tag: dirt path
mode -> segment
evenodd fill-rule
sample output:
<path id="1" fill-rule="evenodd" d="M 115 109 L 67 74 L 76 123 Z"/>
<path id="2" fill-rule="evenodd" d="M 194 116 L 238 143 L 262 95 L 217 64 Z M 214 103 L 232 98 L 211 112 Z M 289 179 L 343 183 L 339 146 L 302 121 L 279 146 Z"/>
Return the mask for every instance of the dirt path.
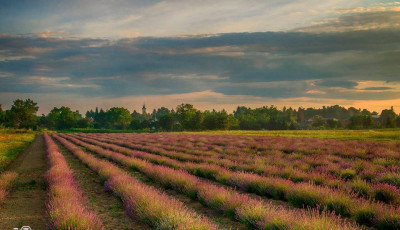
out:
<path id="1" fill-rule="evenodd" d="M 96 213 L 102 221 L 105 229 L 119 229 L 123 230 L 134 229 L 150 229 L 148 226 L 132 219 L 125 212 L 121 201 L 110 192 L 105 192 L 101 181 L 98 175 L 83 164 L 80 160 L 75 157 L 58 143 L 57 143 L 62 151 L 62 152 L 70 167 L 74 172 L 74 176 L 75 180 L 83 191 L 83 195 L 88 198 L 88 208 Z"/>
<path id="2" fill-rule="evenodd" d="M 42 135 L 38 135 L 35 139 L 16 159 L 8 168 L 8 170 L 17 172 L 19 176 L 15 187 L 6 198 L 0 209 L 0 229 L 4 229 L 6 230 L 27 225 L 36 230 L 46 229 L 45 213 L 46 209 L 45 204 L 47 195 L 45 183 L 44 175 L 47 170 L 47 163 L 45 157 L 45 148 Z"/>

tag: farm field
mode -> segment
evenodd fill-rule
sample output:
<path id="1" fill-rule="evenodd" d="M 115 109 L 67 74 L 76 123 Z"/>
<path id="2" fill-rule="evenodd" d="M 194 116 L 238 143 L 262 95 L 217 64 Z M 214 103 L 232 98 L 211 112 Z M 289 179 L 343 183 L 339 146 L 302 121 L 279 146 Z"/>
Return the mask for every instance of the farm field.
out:
<path id="1" fill-rule="evenodd" d="M 45 165 L 42 164 L 40 175 L 47 185 L 37 193 L 43 205 L 42 210 L 36 216 L 42 216 L 46 221 L 46 227 L 53 229 L 73 228 L 78 229 L 400 229 L 400 145 L 397 141 L 349 140 L 326 139 L 322 138 L 239 135 L 172 133 L 55 133 L 36 137 L 36 156 L 42 155 Z M 4 205 L 0 205 L 0 218 L 9 217 L 13 204 L 9 199 L 15 201 L 20 198 L 19 193 L 31 188 L 25 183 L 17 183 L 4 200 Z M 21 217 L 7 223 L 0 222 L 0 229 L 11 226 L 29 225 L 30 221 Z"/>

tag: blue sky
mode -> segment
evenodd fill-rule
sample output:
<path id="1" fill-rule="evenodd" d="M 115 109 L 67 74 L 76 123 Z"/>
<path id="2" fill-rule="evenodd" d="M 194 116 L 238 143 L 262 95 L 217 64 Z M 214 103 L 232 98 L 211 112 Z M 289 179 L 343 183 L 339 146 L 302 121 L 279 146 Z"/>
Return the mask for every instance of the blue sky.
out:
<path id="1" fill-rule="evenodd" d="M 0 1 L 0 103 L 6 108 L 17 98 L 31 98 L 39 102 L 40 112 L 47 113 L 53 106 L 66 105 L 83 112 L 94 107 L 124 106 L 131 110 L 139 110 L 144 101 L 149 108 L 164 106 L 172 108 L 181 103 L 191 103 L 202 109 L 225 108 L 230 111 L 239 105 L 255 106 L 270 105 L 297 107 L 301 105 L 317 107 L 335 104 L 380 110 L 392 106 L 400 112 L 400 1 L 319 1 L 315 0 L 223 1 L 117 1 Z"/>

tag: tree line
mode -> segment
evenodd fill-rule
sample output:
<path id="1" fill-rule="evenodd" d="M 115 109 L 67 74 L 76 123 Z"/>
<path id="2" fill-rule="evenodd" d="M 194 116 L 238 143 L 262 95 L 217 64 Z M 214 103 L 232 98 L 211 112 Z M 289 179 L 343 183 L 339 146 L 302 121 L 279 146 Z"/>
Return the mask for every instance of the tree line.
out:
<path id="1" fill-rule="evenodd" d="M 279 109 L 274 106 L 265 106 L 253 109 L 245 106 L 240 106 L 230 114 L 224 110 L 219 111 L 213 110 L 200 111 L 190 104 L 182 104 L 173 109 L 162 107 L 154 110 L 150 113 L 139 113 L 135 110 L 131 113 L 128 109 L 121 107 L 113 107 L 107 110 L 97 109 L 87 111 L 84 116 L 78 111 L 74 111 L 67 106 L 55 107 L 46 115 L 37 116 L 38 107 L 37 103 L 29 99 L 24 100 L 18 99 L 13 104 L 9 110 L 3 111 L 0 104 L 0 127 L 34 129 L 40 129 L 45 128 L 55 130 L 63 130 L 75 128 L 87 128 L 104 129 L 178 131 L 189 130 L 290 130 L 301 129 L 343 129 L 390 128 L 400 127 L 400 117 L 392 108 L 384 110 L 380 113 L 363 110 L 352 107 L 347 109 L 338 105 L 330 106 L 324 106 L 318 109 L 312 108 L 302 109 L 285 108 Z"/>

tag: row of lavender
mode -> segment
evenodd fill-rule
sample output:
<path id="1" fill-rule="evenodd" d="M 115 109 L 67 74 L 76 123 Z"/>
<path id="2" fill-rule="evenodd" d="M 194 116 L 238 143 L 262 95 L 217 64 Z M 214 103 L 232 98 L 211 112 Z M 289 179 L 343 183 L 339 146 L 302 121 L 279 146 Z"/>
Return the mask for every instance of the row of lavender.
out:
<path id="1" fill-rule="evenodd" d="M 400 203 L 400 189 L 393 185 L 382 183 L 370 183 L 359 179 L 351 181 L 338 180 L 338 186 L 318 186 L 318 184 L 310 184 L 299 181 L 294 185 L 294 181 L 286 178 L 277 178 L 276 175 L 269 175 L 267 172 L 259 176 L 252 173 L 247 173 L 222 167 L 215 163 L 204 162 L 200 161 L 195 168 L 194 164 L 190 164 L 191 161 L 199 162 L 197 156 L 190 156 L 186 153 L 172 152 L 161 148 L 149 147 L 141 147 L 128 141 L 122 141 L 110 138 L 108 139 L 97 137 L 91 137 L 99 140 L 133 148 L 140 149 L 171 158 L 190 163 L 184 166 L 180 166 L 199 175 L 236 186 L 243 187 L 247 190 L 260 194 L 269 196 L 276 199 L 288 199 L 291 194 L 297 194 L 307 191 L 319 202 L 313 202 L 314 205 L 320 205 L 325 203 L 324 200 L 330 200 L 331 194 L 337 194 L 337 197 L 342 197 L 341 201 L 344 205 L 331 205 L 331 200 L 326 206 L 332 206 L 333 210 L 342 215 L 348 215 L 353 204 L 357 206 L 354 202 L 349 202 L 349 200 L 358 197 L 370 200 L 371 199 L 398 207 Z M 235 175 L 235 178 L 241 178 L 239 183 L 229 178 L 228 183 L 225 174 Z M 292 202 L 301 206 L 305 204 L 307 205 L 306 201 L 299 203 L 297 200 Z"/>
<path id="2" fill-rule="evenodd" d="M 187 208 L 184 204 L 177 200 L 169 197 L 165 194 L 150 186 L 146 185 L 113 164 L 105 160 L 98 159 L 92 155 L 86 153 L 81 149 L 65 139 L 56 135 L 52 136 L 90 168 L 97 173 L 104 179 L 106 188 L 111 191 L 116 195 L 120 197 L 128 213 L 136 220 L 140 220 L 148 224 L 152 227 L 156 229 L 217 229 L 217 226 L 211 221 L 205 217 L 201 216 L 194 211 Z"/>
<path id="3" fill-rule="evenodd" d="M 353 190 L 363 196 L 371 196 L 380 199 L 380 194 L 374 192 L 374 186 L 370 186 L 369 182 L 376 184 L 386 184 L 390 186 L 380 185 L 378 187 L 386 186 L 385 190 L 391 190 L 393 194 L 399 191 L 396 187 L 400 188 L 400 165 L 397 158 L 385 159 L 380 158 L 372 160 L 343 158 L 335 155 L 323 154 L 315 154 L 297 153 L 287 154 L 280 151 L 269 152 L 268 154 L 256 154 L 248 153 L 245 148 L 241 154 L 221 154 L 209 151 L 203 154 L 195 149 L 193 153 L 174 146 L 174 140 L 170 138 L 179 135 L 166 135 L 168 141 L 164 142 L 160 140 L 156 143 L 149 143 L 135 136 L 130 136 L 133 138 L 120 137 L 117 135 L 106 135 L 106 139 L 122 140 L 129 143 L 130 147 L 147 151 L 164 154 L 166 153 L 180 160 L 187 160 L 197 162 L 205 162 L 222 166 L 234 170 L 241 170 L 249 172 L 253 172 L 261 175 L 276 176 L 288 179 L 294 182 L 310 181 L 317 184 L 322 184 L 330 187 Z M 229 152 L 231 147 L 226 145 L 225 150 Z M 383 196 L 381 200 L 386 201 Z M 147 137 L 139 135 L 139 137 Z M 396 153 L 398 157 L 400 153 Z"/>
<path id="4" fill-rule="evenodd" d="M 297 138 L 275 137 L 250 137 L 246 136 L 212 135 L 182 135 L 174 134 L 170 135 L 162 134 L 142 134 L 138 135 L 124 134 L 117 134 L 117 136 L 130 138 L 132 140 L 137 140 L 141 141 L 145 139 L 149 141 L 145 143 L 155 144 L 165 142 L 170 142 L 173 146 L 173 140 L 180 144 L 173 147 L 185 151 L 190 151 L 193 153 L 212 155 L 216 152 L 220 152 L 227 153 L 231 155 L 237 155 L 239 151 L 244 151 L 248 153 L 266 153 L 269 151 L 281 151 L 287 153 L 298 152 L 307 155 L 319 155 L 322 153 L 326 155 L 335 155 L 341 157 L 354 159 L 356 158 L 369 160 L 379 158 L 393 158 L 399 160 L 400 143 L 396 142 L 383 142 L 361 141 L 349 141 L 331 140 L 312 138 Z M 106 134 L 109 136 L 116 134 Z"/>
<path id="5" fill-rule="evenodd" d="M 264 177 L 254 174 L 233 171 L 214 165 L 178 161 L 167 157 L 134 150 L 115 145 L 122 143 L 116 141 L 103 139 L 101 142 L 92 138 L 85 138 L 80 135 L 70 135 L 64 136 L 79 144 L 92 149 L 94 152 L 99 146 L 117 151 L 127 155 L 147 160 L 153 163 L 165 165 L 177 169 L 184 170 L 192 174 L 208 178 L 240 189 L 246 192 L 252 192 L 260 195 L 282 200 L 287 201 L 297 207 L 318 207 L 322 210 L 326 209 L 334 211 L 338 214 L 354 218 L 358 222 L 362 224 L 373 225 L 383 229 L 389 229 L 391 225 L 395 230 L 400 224 L 399 208 L 390 206 L 355 197 L 339 190 L 333 190 L 328 188 L 312 185 L 305 183 L 295 184 L 292 182 L 278 178 L 270 178 Z M 86 143 L 91 143 L 98 146 L 89 145 Z M 73 137 L 77 137 L 81 140 L 79 140 Z"/>
<path id="6" fill-rule="evenodd" d="M 245 148 L 262 150 L 272 150 L 299 151 L 310 154 L 317 153 L 331 154 L 346 157 L 354 157 L 368 159 L 379 157 L 395 157 L 400 149 L 400 145 L 397 141 L 387 142 L 363 141 L 345 141 L 329 139 L 311 138 L 303 138 L 273 137 L 251 136 L 225 135 L 206 135 L 174 134 L 166 135 L 165 133 L 159 134 L 145 134 L 106 134 L 111 135 L 125 136 L 134 139 L 146 138 L 150 142 L 154 142 L 154 143 L 171 139 L 178 140 L 183 148 L 189 149 L 194 146 L 198 146 L 203 147 L 202 151 L 208 151 L 208 144 L 223 147 L 235 146 L 239 148 Z"/>
<path id="7" fill-rule="evenodd" d="M 49 136 L 46 132 L 44 135 L 47 156 L 50 164 L 50 169 L 46 172 L 46 177 L 49 187 L 48 213 L 50 220 L 50 229 L 103 229 L 102 223 L 98 216 L 89 210 L 85 208 L 86 204 L 86 199 L 83 195 L 73 176 L 73 172 L 69 167 L 64 157 L 60 152 L 59 148 Z"/>
<path id="8" fill-rule="evenodd" d="M 71 141 L 84 147 L 90 151 L 124 166 L 140 172 L 149 178 L 161 184 L 167 188 L 171 188 L 192 198 L 198 200 L 208 207 L 224 212 L 229 216 L 257 229 L 358 229 L 359 227 L 332 214 L 325 212 L 320 213 L 317 209 L 307 210 L 288 208 L 272 204 L 239 192 L 235 190 L 225 188 L 207 181 L 201 180 L 194 176 L 183 170 L 153 164 L 133 156 L 129 156 L 108 150 L 96 145 L 89 144 L 71 136 L 67 135 L 61 135 Z M 58 137 L 61 143 L 70 145 L 64 138 Z"/>
<path id="9" fill-rule="evenodd" d="M 378 173 L 382 171 L 399 172 L 400 146 L 399 142 L 390 142 L 350 141 L 329 140 L 306 138 L 295 138 L 271 137 L 267 138 L 268 142 L 260 136 L 257 140 L 259 144 L 249 137 L 233 136 L 230 137 L 226 135 L 215 136 L 199 135 L 198 143 L 200 147 L 180 147 L 192 142 L 190 140 L 185 142 L 179 135 L 165 135 L 165 138 L 155 139 L 156 143 L 151 143 L 151 145 L 162 143 L 166 144 L 177 151 L 187 152 L 193 154 L 204 154 L 208 157 L 220 153 L 224 153 L 220 157 L 224 158 L 224 154 L 228 159 L 239 160 L 248 164 L 262 157 L 274 157 L 271 159 L 275 161 L 276 165 L 283 164 L 288 161 L 297 163 L 296 167 L 300 169 L 308 169 L 323 170 L 325 166 L 330 166 L 327 171 L 352 168 L 360 172 L 366 169 L 370 169 L 362 173 L 368 178 L 374 170 Z M 138 143 L 144 144 L 143 140 L 149 140 L 148 134 L 138 135 L 128 135 L 120 134 L 133 141 L 138 138 Z M 400 183 L 400 176 L 392 182 Z M 283 159 L 276 158 L 275 155 L 281 155 Z M 297 159 L 301 153 L 301 162 Z M 220 144 L 215 140 L 221 140 Z M 209 150 L 203 151 L 204 147 Z M 222 141 L 225 137 L 230 143 L 226 140 Z M 244 143 L 248 141 L 245 145 L 238 143 Z"/>

